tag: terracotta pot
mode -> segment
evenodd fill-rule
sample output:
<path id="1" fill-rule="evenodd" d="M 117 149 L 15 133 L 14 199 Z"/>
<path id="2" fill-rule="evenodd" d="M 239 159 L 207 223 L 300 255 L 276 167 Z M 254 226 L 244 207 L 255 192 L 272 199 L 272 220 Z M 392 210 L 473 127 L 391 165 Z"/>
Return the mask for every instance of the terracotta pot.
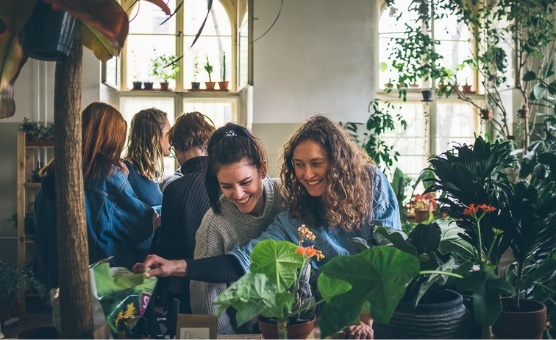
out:
<path id="1" fill-rule="evenodd" d="M 482 109 L 480 110 L 481 118 L 485 120 L 489 120 L 492 119 L 493 115 L 492 110 L 488 109 Z"/>
<path id="2" fill-rule="evenodd" d="M 289 324 L 285 327 L 287 328 L 288 339 L 306 339 L 314 329 L 314 319 L 303 323 Z M 258 323 L 259 329 L 265 339 L 279 339 L 277 326 L 275 323 L 271 323 L 264 321 L 259 318 Z M 264 318 L 265 321 L 269 319 Z"/>
<path id="3" fill-rule="evenodd" d="M 169 82 L 160 82 L 160 89 L 164 91 L 168 91 L 169 89 Z"/>
<path id="4" fill-rule="evenodd" d="M 220 81 L 222 82 L 218 82 L 219 88 L 219 90 L 225 91 L 229 90 L 228 89 L 229 82 L 227 81 Z"/>
<path id="5" fill-rule="evenodd" d="M 429 219 L 430 215 L 430 214 L 429 210 L 415 210 L 414 213 L 415 216 L 414 221 L 417 223 L 425 221 Z"/>
<path id="6" fill-rule="evenodd" d="M 214 90 L 215 88 L 215 84 L 217 83 L 213 82 L 205 82 L 205 86 L 206 90 Z"/>
<path id="7" fill-rule="evenodd" d="M 536 301 L 524 299 L 520 299 L 520 311 L 517 310 L 516 301 L 514 298 L 501 298 L 502 310 L 497 321 L 492 327 L 493 334 L 500 339 L 542 339 L 547 325 L 547 310 L 545 305 Z"/>
<path id="8" fill-rule="evenodd" d="M 471 92 L 471 85 L 462 85 L 462 92 L 467 93 Z"/>

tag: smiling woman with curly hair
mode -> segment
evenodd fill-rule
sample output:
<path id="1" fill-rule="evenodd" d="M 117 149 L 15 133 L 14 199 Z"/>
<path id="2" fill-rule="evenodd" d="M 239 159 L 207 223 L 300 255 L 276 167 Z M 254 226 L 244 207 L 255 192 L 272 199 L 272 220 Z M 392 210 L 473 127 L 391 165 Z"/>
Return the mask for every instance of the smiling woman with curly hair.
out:
<path id="1" fill-rule="evenodd" d="M 400 230 L 401 225 L 397 200 L 392 188 L 386 177 L 373 163 L 368 156 L 355 145 L 341 127 L 322 115 L 317 115 L 312 117 L 298 129 L 284 146 L 283 163 L 281 174 L 284 196 L 288 205 L 287 210 L 279 213 L 267 229 L 257 238 L 242 246 L 238 245 L 226 255 L 193 260 L 167 260 L 150 254 L 145 261 L 133 269 L 139 272 L 144 272 L 146 268 L 151 268 L 146 276 L 184 276 L 191 280 L 214 282 L 233 282 L 249 271 L 251 253 L 255 245 L 264 239 L 288 240 L 296 244 L 298 227 L 304 224 L 315 236 L 314 247 L 320 250 L 325 257 L 322 261 L 312 263 L 313 267 L 320 267 L 336 256 L 355 254 L 359 251 L 351 241 L 354 236 L 369 239 L 372 235 L 373 227 L 377 225 Z M 346 328 L 344 333 L 348 338 L 373 339 L 372 320 L 367 312 L 360 316 L 359 322 Z"/>

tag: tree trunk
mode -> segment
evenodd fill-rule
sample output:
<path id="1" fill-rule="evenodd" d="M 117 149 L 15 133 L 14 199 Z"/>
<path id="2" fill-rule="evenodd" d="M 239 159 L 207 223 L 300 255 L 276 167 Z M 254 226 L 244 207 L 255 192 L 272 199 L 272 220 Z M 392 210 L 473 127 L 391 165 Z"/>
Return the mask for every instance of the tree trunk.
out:
<path id="1" fill-rule="evenodd" d="M 91 303 L 88 264 L 88 246 L 86 221 L 85 217 L 81 146 L 82 142 L 81 100 L 82 64 L 82 56 L 83 48 L 81 42 L 76 39 L 73 43 L 70 53 L 66 61 L 57 63 L 55 74 L 54 111 L 55 125 L 55 185 L 57 213 L 58 257 L 60 298 L 61 338 L 92 338 L 94 330 Z"/>

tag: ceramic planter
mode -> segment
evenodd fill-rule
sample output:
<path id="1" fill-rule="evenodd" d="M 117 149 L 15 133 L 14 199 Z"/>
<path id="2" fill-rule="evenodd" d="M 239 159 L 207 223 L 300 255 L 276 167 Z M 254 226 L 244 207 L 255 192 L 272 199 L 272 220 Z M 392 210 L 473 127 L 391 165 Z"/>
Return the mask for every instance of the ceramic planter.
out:
<path id="1" fill-rule="evenodd" d="M 515 298 L 501 298 L 502 310 L 497 321 L 492 327 L 492 331 L 496 338 L 503 339 L 542 339 L 547 325 L 547 310 L 545 305 L 536 301 L 524 299 L 520 299 L 520 310 L 517 309 Z"/>
<path id="2" fill-rule="evenodd" d="M 191 89 L 194 90 L 199 90 L 200 88 L 200 82 L 191 82 Z"/>
<path id="3" fill-rule="evenodd" d="M 219 90 L 224 91 L 228 91 L 228 87 L 229 83 L 228 81 L 220 81 L 222 82 L 218 82 L 219 88 Z"/>
<path id="4" fill-rule="evenodd" d="M 314 328 L 314 319 L 301 323 L 287 324 L 286 326 L 288 337 L 288 339 L 307 339 L 310 334 Z M 258 322 L 259 329 L 265 339 L 279 339 L 278 331 L 277 323 L 270 323 L 268 319 L 259 317 Z"/>
<path id="5" fill-rule="evenodd" d="M 132 89 L 134 90 L 138 90 L 142 89 L 142 82 L 138 81 L 134 81 L 132 84 Z"/>
<path id="6" fill-rule="evenodd" d="M 160 89 L 164 91 L 169 91 L 169 82 L 160 82 Z"/>
<path id="7" fill-rule="evenodd" d="M 415 307 L 409 303 L 400 303 L 390 320 L 389 324 L 374 323 L 375 334 L 375 338 L 389 338 L 398 339 L 402 338 L 425 339 L 438 338 L 442 339 L 457 338 L 469 338 L 471 321 L 471 312 L 464 306 L 462 296 L 457 292 L 449 290 L 444 290 L 435 295 L 426 302 L 421 302 Z"/>
<path id="8" fill-rule="evenodd" d="M 421 91 L 423 99 L 424 102 L 428 102 L 432 101 L 432 91 L 430 90 L 423 90 Z"/>
<path id="9" fill-rule="evenodd" d="M 147 90 L 152 90 L 153 88 L 153 82 L 144 82 L 143 85 L 144 85 L 144 89 Z"/>
<path id="10" fill-rule="evenodd" d="M 217 83 L 213 82 L 205 82 L 206 91 L 207 90 L 214 90 L 215 88 L 215 84 Z"/>
<path id="11" fill-rule="evenodd" d="M 39 0 L 36 4 L 29 19 L 25 25 L 21 33 L 21 39 L 23 48 L 27 56 L 35 59 L 49 61 L 59 61 L 67 59 L 77 25 L 76 20 L 68 12 L 56 11 L 51 8 L 51 5 Z"/>

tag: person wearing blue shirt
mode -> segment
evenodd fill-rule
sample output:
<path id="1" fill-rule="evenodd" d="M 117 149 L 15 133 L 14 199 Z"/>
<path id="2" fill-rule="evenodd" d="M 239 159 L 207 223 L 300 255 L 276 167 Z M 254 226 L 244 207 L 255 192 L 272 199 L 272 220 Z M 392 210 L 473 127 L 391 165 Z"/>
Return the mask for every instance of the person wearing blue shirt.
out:
<path id="1" fill-rule="evenodd" d="M 135 272 L 145 272 L 148 268 L 147 276 L 181 276 L 193 280 L 212 282 L 227 282 L 234 281 L 249 271 L 250 255 L 252 249 L 259 242 L 266 239 L 285 240 L 297 243 L 297 229 L 304 223 L 316 236 L 315 245 L 325 256 L 327 260 L 339 255 L 356 254 L 358 250 L 351 244 L 350 239 L 356 236 L 367 238 L 371 237 L 373 227 L 377 225 L 400 230 L 401 226 L 398 203 L 392 188 L 384 175 L 374 164 L 367 154 L 358 147 L 341 127 L 322 115 L 317 115 L 312 117 L 295 132 L 284 147 L 281 175 L 284 197 L 288 205 L 287 210 L 277 215 L 272 224 L 260 236 L 244 246 L 236 246 L 231 252 L 222 256 L 191 260 L 169 260 L 150 254 L 143 263 L 139 263 L 134 266 Z M 345 334 L 351 338 L 373 338 L 372 321 L 369 314 L 362 314 L 359 323 L 349 326 Z"/>
<path id="2" fill-rule="evenodd" d="M 84 194 L 88 241 L 89 264 L 111 257 L 111 266 L 131 268 L 137 261 L 144 259 L 134 256 L 137 251 L 146 252 L 155 229 L 160 223 L 160 218 L 153 208 L 143 202 L 136 196 L 127 179 L 127 168 L 119 158 L 124 147 L 127 127 L 127 123 L 119 111 L 107 103 L 95 102 L 87 106 L 82 113 L 82 164 L 84 183 Z M 35 240 L 44 264 L 45 283 L 48 289 L 58 287 L 58 266 L 55 185 L 55 158 L 40 172 L 44 177 L 34 205 L 35 221 Z"/>

